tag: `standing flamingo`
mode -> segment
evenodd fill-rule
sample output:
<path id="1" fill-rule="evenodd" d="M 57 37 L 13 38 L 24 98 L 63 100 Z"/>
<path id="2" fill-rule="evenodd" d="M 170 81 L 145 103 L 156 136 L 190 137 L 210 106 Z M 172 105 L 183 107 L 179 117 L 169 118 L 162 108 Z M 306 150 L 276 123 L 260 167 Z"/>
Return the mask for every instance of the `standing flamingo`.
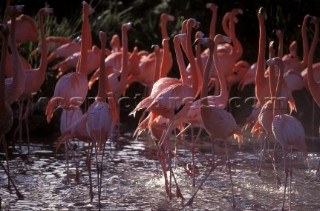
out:
<path id="1" fill-rule="evenodd" d="M 211 139 L 213 152 L 214 152 L 214 145 L 217 140 L 224 140 L 226 149 L 227 163 L 232 189 L 232 194 L 233 206 L 235 209 L 235 204 L 231 171 L 231 165 L 229 159 L 226 140 L 232 135 L 238 136 L 238 140 L 240 143 L 242 139 L 242 135 L 239 130 L 235 120 L 230 113 L 216 105 L 210 105 L 208 97 L 208 87 L 209 73 L 212 62 L 212 59 L 214 59 L 214 64 L 217 71 L 219 75 L 219 79 L 222 74 L 222 69 L 220 64 L 220 60 L 217 53 L 217 44 L 224 42 L 230 42 L 230 38 L 220 35 L 216 35 L 214 41 L 212 39 L 202 38 L 196 40 L 195 42 L 199 42 L 203 45 L 209 48 L 209 52 L 210 52 L 206 66 L 204 74 L 204 78 L 201 90 L 201 116 L 203 123 L 205 129 L 209 135 Z M 214 169 L 214 165 L 213 165 L 211 169 L 197 189 L 194 195 L 189 200 L 186 205 L 190 205 L 193 201 L 195 195 L 207 178 L 211 173 Z M 214 153 L 212 156 L 212 162 L 214 163 Z"/>
<path id="2" fill-rule="evenodd" d="M 290 147 L 292 152 L 292 148 L 295 148 L 299 150 L 303 153 L 305 159 L 307 159 L 307 146 L 305 140 L 305 134 L 304 129 L 299 120 L 298 120 L 292 116 L 287 114 L 279 113 L 279 104 L 281 107 L 281 102 L 279 102 L 280 99 L 281 85 L 283 78 L 284 65 L 282 60 L 278 57 L 266 61 L 269 66 L 277 65 L 280 70 L 276 89 L 275 98 L 272 99 L 272 107 L 271 111 L 273 112 L 272 117 L 273 115 L 272 126 L 272 132 L 277 140 L 280 144 L 282 148 L 284 157 L 284 169 L 286 177 L 284 187 L 283 201 L 282 210 L 284 210 L 285 202 L 285 198 L 287 183 L 287 179 L 290 170 L 290 178 L 292 174 L 292 169 L 291 162 L 289 168 L 287 162 L 287 154 Z M 291 185 L 290 183 L 289 188 L 289 195 L 291 191 Z M 290 195 L 289 197 L 289 208 L 290 206 Z"/>
<path id="3" fill-rule="evenodd" d="M 87 54 L 88 44 L 91 44 L 90 27 L 88 18 L 89 12 L 89 5 L 84 1 L 82 2 L 83 8 L 83 21 L 82 28 L 81 57 L 76 68 L 76 72 L 70 73 L 63 76 L 59 79 L 55 87 L 54 94 L 48 103 L 46 110 L 47 121 L 50 122 L 53 115 L 54 110 L 57 106 L 61 106 L 64 109 L 71 109 L 75 107 L 79 107 L 84 101 L 86 97 L 88 89 L 87 70 L 87 65 L 88 61 L 87 58 Z M 89 43 L 86 42 L 89 41 Z"/>
<path id="4" fill-rule="evenodd" d="M 108 97 L 109 105 L 106 101 L 106 90 L 111 93 L 111 88 L 109 83 L 104 76 L 105 75 L 104 71 L 105 67 L 104 62 L 104 56 L 105 44 L 106 40 L 104 32 L 100 32 L 99 35 L 101 42 L 101 55 L 100 66 L 101 70 L 100 74 L 101 78 L 99 81 L 98 93 L 94 103 L 90 105 L 87 112 L 73 124 L 66 129 L 61 135 L 58 140 L 56 149 L 58 149 L 62 143 L 67 140 L 72 138 L 76 138 L 83 141 L 88 142 L 91 147 L 88 157 L 89 161 L 88 166 L 89 170 L 90 188 L 90 192 L 91 202 L 93 199 L 92 185 L 91 174 L 91 158 L 92 148 L 94 144 L 96 147 L 96 153 L 103 153 L 100 162 L 100 169 L 102 169 L 102 161 L 104 150 L 104 145 L 106 140 L 110 135 L 113 129 L 114 125 L 117 121 L 118 115 L 115 102 L 112 97 Z M 100 203 L 101 187 L 101 183 L 102 171 L 98 173 L 99 204 Z"/>
<path id="5" fill-rule="evenodd" d="M 45 15 L 53 13 L 53 8 L 43 8 L 39 10 L 39 16 L 41 40 L 42 45 L 41 46 L 41 59 L 39 67 L 34 69 L 27 69 L 25 72 L 25 79 L 27 83 L 25 85 L 24 90 L 20 98 L 22 102 L 20 106 L 20 112 L 19 123 L 18 127 L 20 135 L 19 139 L 21 140 L 22 136 L 22 122 L 25 121 L 26 125 L 28 147 L 29 145 L 29 137 L 28 118 L 28 114 L 30 109 L 32 105 L 32 95 L 39 91 L 41 87 L 45 80 L 45 75 L 47 67 L 47 45 L 45 40 L 44 17 Z M 28 101 L 27 102 L 24 115 L 23 113 L 24 107 L 24 101 Z"/>
<path id="6" fill-rule="evenodd" d="M 7 165 L 7 170 L 6 167 L 2 164 L 4 163 L 0 162 L 2 167 L 7 175 L 8 179 L 8 184 L 12 183 L 13 187 L 15 188 L 16 194 L 19 199 L 23 199 L 24 197 L 18 190 L 16 187 L 14 182 L 10 176 L 9 170 L 8 157 L 8 153 L 7 149 L 8 149 L 7 143 L 5 139 L 5 134 L 11 129 L 13 122 L 13 114 L 12 110 L 10 106 L 6 101 L 5 94 L 5 74 L 6 60 L 8 44 L 8 40 L 9 30 L 7 25 L 5 24 L 0 24 L 1 37 L 2 41 L 0 68 L 0 143 L 2 142 L 4 150 L 5 150 Z"/>

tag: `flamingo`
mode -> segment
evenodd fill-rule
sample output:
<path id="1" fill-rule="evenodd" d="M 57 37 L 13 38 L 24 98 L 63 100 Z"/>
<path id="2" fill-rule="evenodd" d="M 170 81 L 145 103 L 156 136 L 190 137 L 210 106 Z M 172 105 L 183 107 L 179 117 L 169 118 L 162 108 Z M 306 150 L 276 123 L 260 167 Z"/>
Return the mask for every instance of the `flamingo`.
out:
<path id="1" fill-rule="evenodd" d="M 155 57 L 154 53 L 150 53 L 150 54 L 141 57 L 139 64 L 139 69 L 135 73 L 130 75 L 128 79 L 128 83 L 130 84 L 135 81 L 139 82 L 143 85 L 149 87 L 153 86 L 153 78 L 155 73 L 153 72 L 155 63 Z M 162 65 L 164 65 L 163 70 L 160 77 L 165 77 L 170 70 L 172 66 L 173 62 L 171 53 L 169 47 L 170 46 L 164 46 L 161 50 L 161 56 L 165 57 L 166 62 Z M 174 16 L 170 15 L 166 13 L 162 13 L 160 17 L 161 27 L 162 40 L 168 38 L 168 34 L 166 25 L 168 21 L 173 21 L 175 20 Z"/>
<path id="2" fill-rule="evenodd" d="M 87 70 L 87 54 L 88 44 L 91 44 L 90 27 L 88 18 L 89 12 L 89 5 L 84 1 L 82 2 L 83 8 L 83 17 L 82 32 L 81 53 L 81 57 L 78 63 L 77 67 L 76 72 L 70 73 L 62 76 L 58 81 L 55 87 L 54 94 L 48 103 L 46 110 L 47 121 L 50 122 L 53 115 L 54 110 L 57 106 L 61 106 L 64 109 L 71 109 L 75 107 L 79 107 L 84 101 L 87 94 L 88 89 Z M 88 39 L 89 43 L 86 43 Z"/>
<path id="3" fill-rule="evenodd" d="M 23 8 L 22 4 L 18 6 L 11 6 L 6 9 L 6 14 L 11 17 L 11 31 L 9 40 L 9 44 L 11 47 L 13 62 L 13 73 L 14 73 L 12 78 L 6 78 L 5 81 L 5 97 L 8 104 L 9 105 L 13 104 L 23 93 L 25 88 L 25 78 L 26 80 L 25 73 L 25 67 L 22 65 L 21 58 L 18 53 L 15 35 L 16 35 L 15 31 L 16 27 L 16 21 L 15 21 L 17 16 L 22 13 L 23 9 Z"/>
<path id="4" fill-rule="evenodd" d="M 58 78 L 69 70 L 76 67 L 76 66 L 81 55 L 80 56 L 80 52 L 76 52 L 64 60 L 60 62 L 53 67 L 53 69 L 58 69 L 58 73 L 56 77 L 57 78 Z M 88 57 L 88 74 L 89 74 L 99 67 L 99 62 L 100 52 L 101 50 L 95 45 L 93 45 L 91 49 L 87 51 Z M 110 55 L 110 51 L 108 50 L 105 51 L 106 56 Z"/>
<path id="5" fill-rule="evenodd" d="M 28 113 L 32 103 L 32 95 L 40 90 L 41 87 L 45 80 L 45 75 L 47 67 L 47 45 L 45 41 L 44 16 L 53 13 L 53 9 L 51 8 L 43 8 L 39 10 L 39 16 L 41 40 L 42 44 L 41 51 L 41 59 L 39 67 L 34 69 L 28 69 L 24 72 L 25 74 L 25 79 L 27 83 L 25 85 L 24 90 L 22 94 L 19 98 L 22 102 L 20 106 L 20 113 L 21 115 L 19 119 L 19 123 L 18 127 L 20 135 L 20 140 L 22 137 L 22 127 L 22 122 L 25 121 L 27 130 L 27 137 L 28 147 L 29 145 L 29 138 L 28 117 Z M 27 101 L 25 112 L 26 113 L 22 114 L 24 105 L 23 101 L 27 100 L 25 101 Z"/>
<path id="6" fill-rule="evenodd" d="M 225 142 L 227 161 L 227 165 L 229 172 L 230 180 L 232 188 L 232 192 L 233 206 L 235 209 L 235 204 L 231 171 L 231 167 L 229 159 L 226 140 L 232 135 L 237 136 L 239 143 L 241 143 L 242 137 L 241 131 L 239 131 L 238 127 L 234 119 L 230 113 L 216 105 L 210 105 L 208 97 L 208 86 L 209 74 L 210 68 L 212 64 L 212 59 L 214 59 L 214 64 L 218 74 L 219 80 L 223 79 L 223 75 L 222 70 L 220 63 L 220 59 L 217 53 L 217 44 L 224 42 L 231 42 L 230 38 L 220 35 L 216 35 L 214 41 L 212 39 L 204 38 L 197 39 L 195 42 L 198 42 L 203 45 L 209 48 L 210 53 L 208 57 L 209 58 L 206 64 L 204 75 L 204 78 L 201 90 L 201 103 L 200 112 L 204 127 L 206 131 L 209 135 L 211 139 L 213 152 L 214 152 L 214 143 L 218 140 L 224 140 Z M 214 164 L 211 169 L 197 189 L 194 194 L 185 205 L 189 205 L 193 202 L 193 198 L 207 178 L 211 173 L 214 169 Z M 214 155 L 212 155 L 212 163 L 214 163 Z"/>
<path id="7" fill-rule="evenodd" d="M 71 42 L 72 41 L 68 38 L 60 36 L 47 36 L 46 39 L 46 43 L 48 47 L 48 52 L 50 52 L 50 53 L 62 45 L 66 44 Z M 39 52 L 41 48 L 41 44 L 40 44 L 31 52 L 30 56 L 33 57 Z"/>
<path id="8" fill-rule="evenodd" d="M 15 185 L 15 184 L 12 178 L 10 177 L 8 161 L 8 157 L 7 144 L 5 138 L 5 134 L 11 129 L 13 122 L 13 113 L 11 108 L 7 102 L 6 103 L 5 92 L 5 72 L 4 72 L 6 65 L 6 58 L 7 54 L 8 42 L 9 30 L 7 25 L 5 24 L 0 24 L 0 27 L 2 42 L 0 68 L 0 143 L 1 141 L 5 150 L 7 165 L 7 170 L 6 167 L 2 164 L 4 163 L 0 162 L 2 167 L 7 175 L 8 179 L 8 188 L 11 182 L 15 190 L 16 194 L 19 199 L 23 199 L 24 197 L 19 191 Z"/>
<path id="9" fill-rule="evenodd" d="M 273 107 L 271 110 L 273 113 L 272 128 L 272 132 L 279 143 L 281 145 L 284 157 L 284 170 L 286 175 L 285 180 L 283 198 L 282 210 L 284 210 L 285 202 L 285 198 L 287 183 L 287 179 L 290 170 L 290 177 L 292 177 L 292 169 L 291 162 L 289 168 L 287 161 L 287 154 L 290 147 L 292 153 L 292 148 L 296 148 L 303 153 L 305 159 L 307 159 L 308 154 L 307 151 L 307 147 L 305 139 L 305 134 L 304 129 L 300 121 L 290 115 L 281 113 L 279 115 L 279 110 L 277 105 L 282 105 L 277 102 L 279 100 L 280 94 L 281 84 L 283 79 L 284 63 L 279 57 L 277 57 L 267 61 L 267 65 L 276 65 L 280 70 L 276 90 L 275 97 L 272 101 Z M 289 195 L 290 193 L 291 183 L 289 186 Z M 289 208 L 290 206 L 290 195 L 289 197 Z"/>
<path id="10" fill-rule="evenodd" d="M 98 93 L 94 103 L 90 105 L 87 112 L 73 124 L 64 131 L 61 135 L 58 140 L 56 149 L 58 149 L 63 142 L 71 138 L 76 138 L 80 140 L 88 142 L 93 148 L 92 144 L 96 145 L 97 154 L 102 152 L 102 158 L 103 160 L 104 146 L 106 139 L 110 136 L 114 126 L 118 119 L 118 115 L 115 102 L 112 97 L 108 97 L 109 105 L 106 101 L 106 90 L 111 93 L 111 88 L 109 82 L 103 77 L 101 77 L 105 75 L 104 55 L 106 36 L 104 32 L 100 32 L 99 37 L 101 42 L 101 46 L 100 73 L 101 78 L 99 82 Z M 90 192 L 91 202 L 93 199 L 92 185 L 91 176 L 91 152 L 88 156 L 89 162 L 88 166 L 90 175 Z M 98 175 L 98 192 L 99 194 L 98 199 L 100 204 L 101 188 L 101 182 L 102 170 Z M 102 159 L 100 165 L 100 169 L 102 169 Z M 92 152 L 92 148 L 90 151 Z"/>
<path id="11" fill-rule="evenodd" d="M 67 43 L 64 44 L 60 46 L 53 51 L 48 55 L 48 63 L 52 62 L 54 59 L 61 58 L 66 58 L 73 54 L 74 53 L 79 52 L 81 47 L 81 43 L 80 38 L 79 39 L 75 39 L 74 41 Z"/>

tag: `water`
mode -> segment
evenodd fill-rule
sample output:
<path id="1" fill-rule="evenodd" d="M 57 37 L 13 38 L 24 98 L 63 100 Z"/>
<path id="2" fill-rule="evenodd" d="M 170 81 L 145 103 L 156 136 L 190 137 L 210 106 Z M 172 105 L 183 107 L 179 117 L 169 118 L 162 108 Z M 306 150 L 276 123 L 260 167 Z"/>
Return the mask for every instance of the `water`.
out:
<path id="1" fill-rule="evenodd" d="M 143 136 L 137 140 L 133 140 L 130 133 L 123 135 L 115 141 L 108 141 L 106 147 L 106 153 L 104 158 L 101 205 L 101 210 L 232 210 L 231 187 L 227 169 L 225 164 L 226 158 L 224 144 L 219 142 L 216 146 L 216 161 L 217 167 L 204 184 L 196 196 L 192 206 L 183 206 L 195 191 L 192 185 L 192 178 L 188 176 L 177 160 L 173 161 L 175 175 L 185 200 L 174 197 L 169 201 L 165 191 L 162 171 L 156 155 L 157 151 L 153 143 L 147 135 Z M 71 179 L 67 180 L 66 165 L 63 147 L 55 154 L 55 142 L 46 140 L 46 144 L 37 142 L 31 144 L 31 153 L 29 157 L 16 154 L 15 158 L 10 160 L 11 174 L 15 181 L 18 188 L 25 197 L 24 200 L 18 200 L 12 187 L 10 192 L 6 187 L 7 178 L 1 168 L 0 173 L 0 179 L 1 209 L 6 210 L 98 210 L 96 167 L 92 164 L 93 170 L 94 198 L 93 202 L 90 201 L 88 171 L 86 165 L 86 150 L 88 146 L 82 143 L 72 142 L 79 152 L 80 162 L 80 183 L 76 182 L 71 178 L 75 176 L 75 164 L 70 157 L 70 173 Z M 228 146 L 232 167 L 232 176 L 234 187 L 236 206 L 236 210 L 280 210 L 282 206 L 283 186 L 277 189 L 271 160 L 267 155 L 263 163 L 261 176 L 257 175 L 259 159 L 260 145 L 256 140 L 250 140 L 247 136 L 241 150 L 232 139 Z M 319 153 L 308 153 L 309 166 L 304 162 L 301 154 L 293 151 L 293 158 L 292 162 L 293 170 L 291 190 L 291 210 L 315 210 L 320 208 L 319 194 L 320 184 L 320 177 L 316 170 L 320 157 Z M 197 147 L 199 152 L 196 157 L 196 186 L 200 184 L 206 173 L 210 168 L 208 164 L 204 159 L 204 155 L 211 158 L 210 141 L 204 135 Z M 188 148 L 177 142 L 177 153 L 182 161 L 186 164 L 191 164 L 191 154 Z M 283 185 L 285 175 L 283 169 L 282 152 L 278 146 L 276 157 L 278 171 Z M 172 190 L 174 196 L 176 189 L 174 184 Z M 286 199 L 286 208 L 290 207 Z M 20 149 L 19 144 L 15 148 Z"/>

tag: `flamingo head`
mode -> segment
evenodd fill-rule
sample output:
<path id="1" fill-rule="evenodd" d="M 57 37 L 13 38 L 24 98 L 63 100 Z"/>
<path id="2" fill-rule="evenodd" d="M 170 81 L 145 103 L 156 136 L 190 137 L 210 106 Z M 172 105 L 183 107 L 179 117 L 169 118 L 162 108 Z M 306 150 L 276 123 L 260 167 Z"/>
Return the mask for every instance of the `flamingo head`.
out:
<path id="1" fill-rule="evenodd" d="M 215 44 L 212 39 L 208 38 L 198 38 L 194 41 L 193 45 L 196 45 L 200 44 L 208 48 L 210 47 L 214 47 L 214 43 Z"/>
<path id="2" fill-rule="evenodd" d="M 211 10 L 213 12 L 217 12 L 218 6 L 216 4 L 212 3 L 207 3 L 206 6 L 206 8 Z"/>
<path id="3" fill-rule="evenodd" d="M 132 27 L 132 22 L 130 22 L 123 24 L 122 27 L 123 30 L 126 31 L 130 30 Z"/>
<path id="4" fill-rule="evenodd" d="M 179 34 L 178 34 L 174 36 L 174 38 L 173 42 L 176 43 L 180 43 L 185 41 L 187 37 L 187 34 L 183 33 Z"/>
<path id="5" fill-rule="evenodd" d="M 166 13 L 162 13 L 161 16 L 161 21 L 165 22 L 170 21 L 175 21 L 175 17 Z"/>
<path id="6" fill-rule="evenodd" d="M 40 16 L 44 16 L 45 15 L 54 13 L 53 12 L 53 8 L 41 8 L 39 12 Z"/>
<path id="7" fill-rule="evenodd" d="M 268 66 L 275 65 L 279 67 L 280 69 L 280 71 L 283 67 L 283 60 L 282 62 L 281 58 L 277 57 L 273 57 L 275 58 L 272 58 L 266 61 L 266 63 Z"/>
<path id="8" fill-rule="evenodd" d="M 214 41 L 216 45 L 227 42 L 227 43 L 231 43 L 231 41 L 232 41 L 230 37 L 222 35 L 223 34 L 218 34 L 214 37 Z"/>

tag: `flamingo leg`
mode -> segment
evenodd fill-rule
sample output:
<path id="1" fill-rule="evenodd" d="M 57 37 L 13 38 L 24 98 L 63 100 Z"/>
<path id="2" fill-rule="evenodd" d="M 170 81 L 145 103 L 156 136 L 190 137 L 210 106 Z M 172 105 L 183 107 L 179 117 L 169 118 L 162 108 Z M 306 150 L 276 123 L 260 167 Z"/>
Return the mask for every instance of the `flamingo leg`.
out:
<path id="1" fill-rule="evenodd" d="M 191 206 L 193 202 L 194 198 L 199 190 L 210 175 L 213 171 L 215 168 L 214 162 L 215 148 L 215 144 L 213 140 L 214 140 L 211 136 L 212 144 L 212 164 L 210 169 L 205 177 L 199 185 L 198 187 L 192 196 L 184 206 L 184 207 L 187 206 Z"/>
<path id="2" fill-rule="evenodd" d="M 274 142 L 274 152 L 271 156 L 270 150 L 268 150 L 268 153 L 272 160 L 272 165 L 274 170 L 276 182 L 276 187 L 279 188 L 280 188 L 281 185 L 281 181 L 277 171 L 276 162 L 276 145 Z"/>
<path id="3" fill-rule="evenodd" d="M 259 167 L 258 176 L 262 175 L 261 174 L 262 163 L 263 159 L 266 146 L 267 138 L 268 138 L 268 134 L 267 133 L 263 141 L 262 146 L 261 154 L 259 163 Z"/>
<path id="4" fill-rule="evenodd" d="M 287 183 L 288 173 L 287 158 L 287 154 L 285 148 L 284 151 L 284 163 L 285 177 L 284 190 L 283 197 L 283 201 L 282 210 L 284 210 L 285 202 L 285 198 Z"/>
<path id="5" fill-rule="evenodd" d="M 88 169 L 89 174 L 87 175 L 89 175 L 90 191 L 90 199 L 92 203 L 93 200 L 93 193 L 92 182 L 91 167 L 91 159 L 93 148 L 92 144 L 93 143 L 89 142 L 88 155 L 86 160 L 86 164 Z"/>
<path id="6" fill-rule="evenodd" d="M 232 196 L 233 204 L 233 208 L 235 208 L 236 207 L 235 202 L 234 195 L 234 191 L 232 178 L 231 165 L 229 157 L 228 152 L 227 142 L 225 140 L 225 146 L 227 161 L 227 165 L 229 173 L 230 180 L 231 184 Z"/>
<path id="7" fill-rule="evenodd" d="M 20 193 L 15 184 L 9 173 L 9 172 L 5 167 L 1 161 L 0 163 L 1 165 L 7 175 L 8 179 L 8 181 L 9 179 L 11 183 L 15 190 L 16 194 L 19 200 L 20 199 L 24 199 L 24 198 L 23 194 Z"/>

